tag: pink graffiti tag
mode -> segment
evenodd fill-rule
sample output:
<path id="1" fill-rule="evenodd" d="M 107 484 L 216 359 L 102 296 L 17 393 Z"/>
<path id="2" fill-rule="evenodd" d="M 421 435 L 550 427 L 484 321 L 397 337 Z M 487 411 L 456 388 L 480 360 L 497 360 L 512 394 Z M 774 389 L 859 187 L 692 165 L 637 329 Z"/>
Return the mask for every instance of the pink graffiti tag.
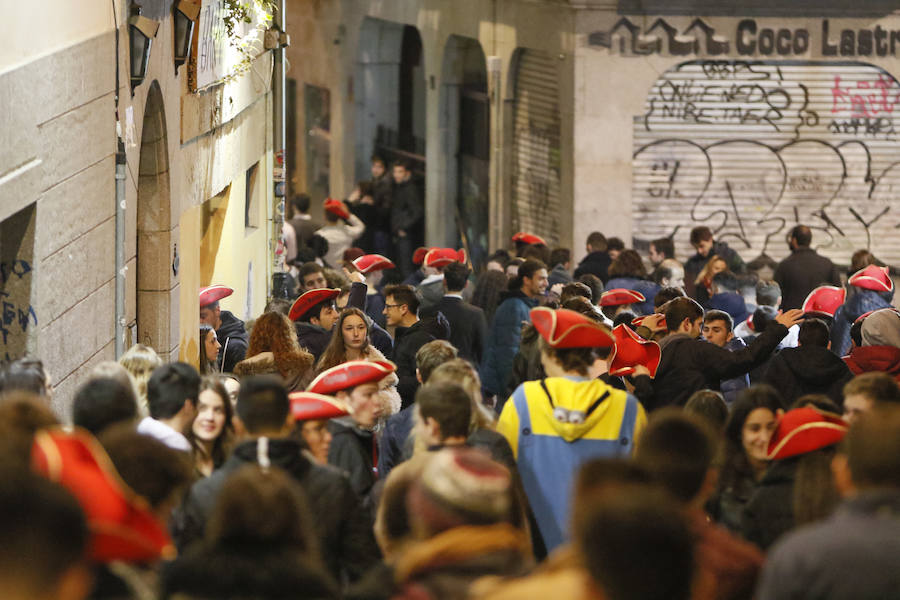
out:
<path id="1" fill-rule="evenodd" d="M 873 117 L 885 114 L 892 114 L 895 107 L 900 101 L 900 89 L 893 78 L 880 74 L 876 81 L 856 81 L 856 88 L 848 84 L 843 88 L 840 76 L 835 76 L 832 90 L 833 105 L 831 113 L 850 111 L 852 117 Z"/>

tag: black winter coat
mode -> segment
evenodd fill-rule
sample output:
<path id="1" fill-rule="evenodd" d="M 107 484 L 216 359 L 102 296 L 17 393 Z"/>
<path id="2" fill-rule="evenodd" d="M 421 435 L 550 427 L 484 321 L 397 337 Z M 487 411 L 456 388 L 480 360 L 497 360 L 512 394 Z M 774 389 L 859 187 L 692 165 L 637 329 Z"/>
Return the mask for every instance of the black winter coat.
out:
<path id="1" fill-rule="evenodd" d="M 300 346 L 304 348 L 314 356 L 316 364 L 331 340 L 333 332 L 325 329 L 317 325 L 302 321 L 296 321 L 294 324 Z"/>
<path id="2" fill-rule="evenodd" d="M 694 392 L 704 389 L 719 390 L 722 379 L 729 379 L 745 373 L 764 361 L 774 350 L 788 332 L 787 328 L 773 320 L 764 332 L 743 349 L 732 352 L 708 342 L 692 338 L 684 334 L 672 334 L 662 339 L 660 345 L 662 349 L 661 360 L 653 384 L 653 396 L 640 399 L 648 412 L 664 406 L 672 405 L 683 406 Z"/>
<path id="3" fill-rule="evenodd" d="M 773 462 L 763 477 L 750 499 L 744 507 L 741 519 L 741 536 L 766 551 L 780 536 L 794 528 L 793 493 L 796 469 L 800 456 L 787 459 Z"/>
<path id="4" fill-rule="evenodd" d="M 594 251 L 585 256 L 581 261 L 575 270 L 573 275 L 575 280 L 586 274 L 593 274 L 602 280 L 604 284 L 609 280 L 608 269 L 611 263 L 611 259 L 606 251 Z"/>
<path id="5" fill-rule="evenodd" d="M 336 467 L 348 475 L 350 483 L 355 493 L 365 501 L 376 480 L 375 469 L 375 438 L 372 432 L 362 430 L 349 422 L 346 418 L 329 420 L 328 429 L 332 436 L 332 441 L 329 450 L 328 459 L 329 465 Z"/>
<path id="6" fill-rule="evenodd" d="M 459 357 L 468 360 L 478 366 L 482 360 L 487 328 L 486 320 L 483 310 L 468 303 L 457 297 L 443 296 L 433 307 L 423 312 L 423 316 L 429 316 L 440 312 L 445 316 L 450 325 L 450 334 L 449 341 L 458 351 Z"/>
<path id="7" fill-rule="evenodd" d="M 317 531 L 324 563 L 335 580 L 340 580 L 342 571 L 352 580 L 358 579 L 369 568 L 380 560 L 380 553 L 374 541 L 372 514 L 362 508 L 359 497 L 354 493 L 346 476 L 330 466 L 315 464 L 305 456 L 299 442 L 287 439 L 269 439 L 269 456 L 272 465 L 283 469 L 298 481 L 306 494 Z M 227 477 L 243 466 L 257 463 L 257 444 L 255 440 L 238 445 L 223 466 L 209 477 L 194 484 L 188 494 L 176 520 L 178 524 L 175 538 L 181 551 L 202 537 L 206 523 Z"/>
<path id="8" fill-rule="evenodd" d="M 232 373 L 236 364 L 245 358 L 249 342 L 249 336 L 246 330 L 244 322 L 239 319 L 231 312 L 222 310 L 220 314 L 221 326 L 215 331 L 221 346 L 218 361 L 224 372 Z"/>
<path id="9" fill-rule="evenodd" d="M 418 386 L 418 381 L 416 377 L 416 364 L 415 355 L 421 346 L 437 338 L 428 329 L 428 324 L 422 319 L 409 327 L 397 327 L 395 331 L 395 339 L 391 359 L 397 366 L 396 373 L 399 379 L 397 388 L 402 400 L 402 407 L 405 408 L 413 403 Z"/>
<path id="10" fill-rule="evenodd" d="M 841 280 L 838 272 L 831 260 L 816 253 L 813 249 L 807 247 L 796 249 L 778 265 L 772 278 L 780 285 L 782 292 L 782 300 L 781 309 L 800 309 L 808 294 L 815 288 L 821 285 L 841 286 Z"/>
<path id="11" fill-rule="evenodd" d="M 417 184 L 410 177 L 409 181 L 394 186 L 392 195 L 390 219 L 392 233 L 395 234 L 402 229 L 410 237 L 415 240 L 419 234 L 424 218 L 424 205 Z"/>
<path id="12" fill-rule="evenodd" d="M 788 407 L 798 398 L 806 394 L 825 394 L 841 407 L 843 403 L 843 387 L 853 376 L 845 362 L 826 348 L 811 346 L 807 347 L 785 348 L 773 357 L 764 376 L 764 381 L 779 390 Z"/>

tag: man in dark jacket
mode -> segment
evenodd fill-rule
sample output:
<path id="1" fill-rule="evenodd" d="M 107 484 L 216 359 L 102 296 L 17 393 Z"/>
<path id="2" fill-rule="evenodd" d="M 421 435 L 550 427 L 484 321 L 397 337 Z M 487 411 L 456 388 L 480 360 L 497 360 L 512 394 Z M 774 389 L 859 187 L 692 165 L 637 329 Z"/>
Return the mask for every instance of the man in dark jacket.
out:
<path id="1" fill-rule="evenodd" d="M 651 411 L 666 405 L 683 406 L 693 393 L 702 389 L 719 389 L 721 380 L 729 379 L 748 372 L 767 358 L 787 334 L 787 329 L 801 320 L 802 310 L 788 311 L 780 315 L 755 339 L 745 348 L 733 352 L 698 339 L 703 321 L 703 309 L 693 299 L 681 297 L 668 302 L 665 314 L 665 326 L 668 332 L 660 343 L 662 352 L 659 366 L 653 382 L 653 395 L 643 400 L 646 410 Z M 644 324 L 650 326 L 649 319 L 645 319 Z"/>
<path id="2" fill-rule="evenodd" d="M 711 230 L 705 226 L 693 228 L 690 234 L 690 242 L 697 252 L 684 263 L 685 281 L 686 291 L 691 297 L 695 297 L 695 282 L 697 277 L 711 257 L 715 255 L 725 260 L 729 271 L 737 274 L 746 272 L 746 267 L 743 261 L 736 251 L 728 247 L 727 243 L 715 241 Z"/>
<path id="3" fill-rule="evenodd" d="M 306 291 L 293 303 L 288 316 L 294 323 L 300 345 L 314 355 L 317 362 L 332 339 L 334 325 L 340 316 L 335 304 L 335 300 L 340 294 L 340 290 L 324 288 Z M 366 284 L 355 281 L 351 285 L 347 306 L 364 310 L 366 299 Z M 370 339 L 375 338 L 370 331 Z"/>
<path id="4" fill-rule="evenodd" d="M 775 270 L 773 278 L 781 287 L 783 296 L 782 309 L 801 308 L 808 294 L 815 288 L 821 285 L 841 286 L 840 275 L 831 260 L 818 254 L 811 247 L 812 234 L 809 227 L 797 224 L 788 235 L 788 245 L 792 253 L 782 261 Z"/>
<path id="5" fill-rule="evenodd" d="M 477 366 L 482 361 L 487 326 L 483 310 L 470 304 L 463 299 L 462 294 L 468 282 L 469 270 L 465 264 L 455 263 L 445 267 L 443 282 L 445 293 L 442 299 L 432 308 L 423 312 L 424 315 L 431 315 L 438 311 L 444 314 L 450 324 L 450 343 L 457 348 L 460 357 L 470 361 Z"/>
<path id="6" fill-rule="evenodd" d="M 603 234 L 595 231 L 590 234 L 587 239 L 586 246 L 587 255 L 582 259 L 574 272 L 574 279 L 578 279 L 585 274 L 592 274 L 598 277 L 605 284 L 609 278 L 607 271 L 611 263 L 611 260 L 607 251 L 607 240 Z"/>
<path id="7" fill-rule="evenodd" d="M 237 430 L 245 434 L 245 441 L 237 446 L 226 463 L 209 477 L 195 483 L 186 497 L 177 526 L 176 539 L 181 550 L 202 537 L 207 520 L 228 476 L 245 464 L 266 462 L 284 470 L 299 482 L 309 503 L 324 562 L 336 580 L 340 580 L 342 573 L 352 580 L 358 579 L 381 558 L 373 536 L 371 514 L 363 509 L 346 476 L 332 467 L 315 464 L 304 452 L 300 443 L 288 437 L 293 426 L 288 396 L 278 378 L 262 376 L 243 380 L 239 394 L 236 411 Z"/>
<path id="8" fill-rule="evenodd" d="M 829 329 L 826 323 L 820 319 L 813 318 L 804 320 L 800 325 L 799 336 L 799 346 L 795 348 L 785 348 L 773 357 L 764 376 L 764 382 L 770 384 L 779 391 L 789 407 L 798 398 L 806 394 L 825 394 L 841 407 L 843 403 L 842 388 L 853 376 L 845 362 L 829 350 Z"/>
<path id="9" fill-rule="evenodd" d="M 412 286 L 396 285 L 385 287 L 385 310 L 388 326 L 395 327 L 395 341 L 391 359 L 397 366 L 397 374 L 399 381 L 397 388 L 402 400 L 402 408 L 413 404 L 417 387 L 415 355 L 421 346 L 435 339 L 434 335 L 428 331 L 424 322 L 419 320 L 418 315 L 419 301 Z"/>
<path id="10" fill-rule="evenodd" d="M 221 345 L 217 359 L 217 364 L 220 370 L 226 372 L 233 372 L 234 366 L 245 358 L 249 337 L 243 322 L 229 311 L 221 311 L 219 304 L 219 300 L 232 294 L 234 290 L 221 285 L 213 285 L 201 289 L 199 298 L 200 306 L 199 320 L 201 324 L 207 324 L 215 329 L 218 340 Z"/>
<path id="11" fill-rule="evenodd" d="M 399 160 L 393 165 L 393 175 L 395 184 L 392 197 L 390 219 L 393 238 L 395 248 L 394 257 L 403 277 L 408 276 L 414 269 L 412 262 L 412 255 L 415 248 L 423 237 L 424 213 L 423 202 L 417 185 L 412 179 L 409 161 Z"/>
<path id="12" fill-rule="evenodd" d="M 500 296 L 502 300 L 496 310 L 485 350 L 483 363 L 480 371 L 483 387 L 491 394 L 498 395 L 496 409 L 500 411 L 507 398 L 504 397 L 514 358 L 519 348 L 522 326 L 530 321 L 529 311 L 538 305 L 538 300 L 546 291 L 548 280 L 548 273 L 545 265 L 539 261 L 528 259 L 519 267 L 517 288 Z"/>

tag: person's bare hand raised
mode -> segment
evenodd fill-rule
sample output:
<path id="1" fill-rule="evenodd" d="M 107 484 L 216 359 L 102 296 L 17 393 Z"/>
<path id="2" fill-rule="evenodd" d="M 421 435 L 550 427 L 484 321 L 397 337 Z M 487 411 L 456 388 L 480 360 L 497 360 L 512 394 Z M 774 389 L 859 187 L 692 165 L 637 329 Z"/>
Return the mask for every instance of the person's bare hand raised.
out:
<path id="1" fill-rule="evenodd" d="M 799 309 L 790 309 L 792 310 L 785 311 L 776 316 L 775 321 L 789 329 L 794 325 L 800 323 L 803 319 L 804 312 Z"/>

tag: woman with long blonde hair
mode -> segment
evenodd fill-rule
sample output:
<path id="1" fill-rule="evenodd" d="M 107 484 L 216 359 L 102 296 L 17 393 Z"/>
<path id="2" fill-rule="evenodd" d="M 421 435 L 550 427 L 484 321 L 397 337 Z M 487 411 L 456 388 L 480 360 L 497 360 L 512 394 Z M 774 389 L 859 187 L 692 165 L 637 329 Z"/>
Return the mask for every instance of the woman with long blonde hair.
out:
<path id="1" fill-rule="evenodd" d="M 141 344 L 136 344 L 131 347 L 117 360 L 133 377 L 138 396 L 138 405 L 143 417 L 149 414 L 147 402 L 147 384 L 153 371 L 164 363 L 152 347 Z"/>

